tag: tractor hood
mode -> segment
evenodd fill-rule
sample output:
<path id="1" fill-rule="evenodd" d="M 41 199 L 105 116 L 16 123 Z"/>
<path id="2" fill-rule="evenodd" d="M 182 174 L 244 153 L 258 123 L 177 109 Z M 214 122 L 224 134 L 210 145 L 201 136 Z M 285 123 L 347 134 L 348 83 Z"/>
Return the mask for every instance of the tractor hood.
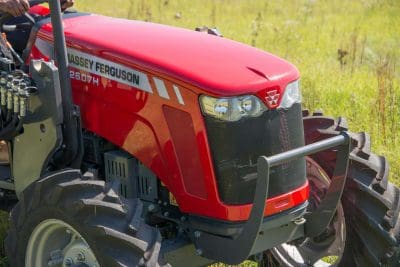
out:
<path id="1" fill-rule="evenodd" d="M 128 66 L 148 69 L 175 80 L 179 80 L 198 87 L 209 94 L 225 96 L 252 93 L 271 87 L 279 87 L 281 91 L 283 86 L 299 77 L 297 69 L 291 64 L 275 56 L 255 48 L 224 38 L 204 33 L 152 23 L 119 19 L 96 15 L 84 15 L 70 18 L 64 20 L 66 38 L 68 47 L 86 53 Z M 38 33 L 40 38 L 51 39 L 51 24 L 45 24 Z"/>

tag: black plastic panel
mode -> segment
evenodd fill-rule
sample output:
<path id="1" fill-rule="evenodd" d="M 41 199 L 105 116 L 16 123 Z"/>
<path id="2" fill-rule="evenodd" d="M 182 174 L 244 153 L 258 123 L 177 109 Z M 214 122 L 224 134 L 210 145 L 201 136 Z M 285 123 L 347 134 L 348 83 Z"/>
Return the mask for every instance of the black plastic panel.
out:
<path id="1" fill-rule="evenodd" d="M 287 110 L 270 110 L 263 113 L 260 117 L 242 119 L 236 122 L 227 122 L 208 117 L 205 117 L 208 136 L 221 200 L 227 204 L 246 204 L 252 202 L 255 190 L 255 186 L 257 175 L 257 158 L 262 155 L 269 156 L 302 146 L 304 145 L 304 136 L 301 105 L 296 103 L 293 107 Z M 271 169 L 269 189 L 269 198 L 283 194 L 293 190 L 305 184 L 306 180 L 305 167 L 305 159 L 300 159 Z"/>

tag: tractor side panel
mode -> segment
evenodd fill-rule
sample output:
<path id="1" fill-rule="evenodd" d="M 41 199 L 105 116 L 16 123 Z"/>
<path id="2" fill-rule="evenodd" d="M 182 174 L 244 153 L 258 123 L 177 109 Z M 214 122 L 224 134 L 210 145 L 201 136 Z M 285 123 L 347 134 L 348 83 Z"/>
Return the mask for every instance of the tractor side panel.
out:
<path id="1" fill-rule="evenodd" d="M 174 196 L 182 212 L 229 221 L 245 221 L 249 216 L 252 205 L 229 205 L 222 202 L 219 196 L 204 120 L 198 102 L 198 97 L 205 92 L 197 87 L 160 71 L 157 65 L 146 65 L 127 54 L 125 55 L 106 46 L 105 42 L 98 43 L 96 38 L 90 42 L 77 39 L 73 32 L 66 31 L 66 36 L 70 65 L 70 73 L 75 103 L 80 106 L 83 125 L 84 128 L 106 139 L 130 153 L 156 174 Z M 309 186 L 306 184 L 292 192 L 266 200 L 267 204 L 265 215 L 270 215 L 300 204 L 307 200 Z M 51 28 L 45 24 L 39 31 L 29 58 L 35 59 L 39 58 L 50 59 L 54 53 L 53 49 Z M 92 25 L 93 29 L 99 25 Z M 284 209 L 281 203 L 285 203 Z"/>
<path id="2" fill-rule="evenodd" d="M 176 97 L 174 88 L 178 86 L 160 77 L 147 74 L 153 93 L 144 92 L 98 76 L 93 77 L 100 80 L 100 86 L 89 85 L 84 82 L 73 79 L 72 83 L 75 103 L 81 107 L 82 120 L 84 128 L 95 133 L 112 142 L 133 155 L 156 174 L 172 193 L 175 197 L 182 211 L 201 214 L 207 214 L 213 217 L 218 216 L 218 211 L 207 212 L 207 206 L 212 205 L 219 201 L 208 151 L 204 151 L 206 137 L 199 107 L 192 104 L 197 102 L 197 95 L 183 87 L 179 85 L 181 98 L 185 100 L 185 104 L 180 104 Z M 165 88 L 162 92 L 170 97 L 161 97 L 154 80 L 155 79 L 164 83 Z M 176 155 L 181 154 L 184 149 L 185 158 L 180 158 Z M 183 120 L 190 125 L 179 124 L 179 120 Z M 83 74 L 72 67 L 71 72 Z M 184 140 L 191 140 L 190 145 Z M 187 132 L 186 128 L 192 129 Z"/>
<path id="3" fill-rule="evenodd" d="M 198 103 L 198 94 L 195 90 L 175 80 L 170 79 L 159 73 L 151 72 L 136 65 L 122 66 L 141 73 L 142 84 L 138 87 L 132 86 L 100 73 L 91 72 L 84 67 L 71 64 L 70 75 L 72 83 L 74 102 L 80 106 L 83 127 L 88 130 L 108 140 L 133 155 L 156 174 L 176 198 L 180 208 L 183 212 L 187 212 L 226 219 L 227 209 L 219 200 L 210 157 L 203 119 Z M 42 35 L 36 41 L 31 51 L 31 58 L 42 58 L 48 60 L 53 52 L 50 36 Z M 69 46 L 68 51 L 70 55 L 78 55 L 94 62 L 107 63 L 100 56 L 102 51 L 94 51 L 80 47 L 79 54 L 75 53 L 76 49 Z M 116 60 L 109 63 L 116 67 L 121 66 Z M 212 210 L 208 209 L 210 205 L 218 208 Z M 178 156 L 184 152 L 186 157 Z M 104 66 L 100 65 L 99 72 Z"/>

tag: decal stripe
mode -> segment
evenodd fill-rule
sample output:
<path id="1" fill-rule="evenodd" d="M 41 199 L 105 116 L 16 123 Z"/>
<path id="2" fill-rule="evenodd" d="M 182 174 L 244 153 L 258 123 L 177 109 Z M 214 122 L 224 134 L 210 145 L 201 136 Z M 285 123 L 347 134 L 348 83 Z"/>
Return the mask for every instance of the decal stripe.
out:
<path id="1" fill-rule="evenodd" d="M 76 50 L 71 48 L 67 48 L 69 66 L 94 74 L 134 87 L 149 93 L 154 93 L 150 85 L 147 75 L 144 73 L 126 66 L 107 60 L 98 57 L 93 55 Z M 35 47 L 44 55 L 54 57 L 54 51 L 53 44 L 38 37 L 35 42 Z"/>
<path id="2" fill-rule="evenodd" d="M 179 103 L 182 105 L 185 105 L 184 101 L 178 86 L 174 85 L 173 84 L 173 88 L 174 90 Z"/>
<path id="3" fill-rule="evenodd" d="M 68 47 L 68 58 L 70 66 L 74 67 L 81 70 L 90 72 L 109 79 L 137 88 L 150 93 L 153 93 L 151 86 L 150 86 L 148 78 L 146 74 L 142 72 L 136 70 L 114 62 L 85 53 L 79 51 Z"/>
<path id="4" fill-rule="evenodd" d="M 40 38 L 37 38 L 35 42 L 36 49 L 37 48 L 40 52 L 40 53 L 46 56 L 48 56 L 52 58 L 54 58 L 54 50 L 52 45 L 48 42 Z"/>
<path id="5" fill-rule="evenodd" d="M 165 85 L 164 81 L 161 80 L 155 77 L 153 77 L 153 80 L 156 86 L 156 88 L 158 92 L 159 96 L 160 96 L 166 99 L 170 99 L 168 92 Z"/>
<path id="6" fill-rule="evenodd" d="M 149 79 L 146 73 L 142 72 L 120 64 L 71 48 L 67 48 L 69 65 L 71 67 L 104 77 L 114 81 L 128 85 L 149 93 L 153 93 L 153 90 L 150 84 Z M 52 44 L 47 41 L 40 38 L 36 38 L 35 47 L 44 55 L 54 56 L 54 49 Z M 159 78 L 153 77 L 153 80 L 159 96 L 166 99 L 170 99 L 170 97 L 165 82 Z M 173 89 L 179 104 L 185 105 L 185 103 L 178 86 L 173 84 Z"/>

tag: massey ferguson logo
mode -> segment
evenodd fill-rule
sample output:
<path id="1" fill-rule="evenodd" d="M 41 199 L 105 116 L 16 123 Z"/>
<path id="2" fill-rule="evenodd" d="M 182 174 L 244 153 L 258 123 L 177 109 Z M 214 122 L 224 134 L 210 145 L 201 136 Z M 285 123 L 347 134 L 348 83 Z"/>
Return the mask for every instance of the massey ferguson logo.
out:
<path id="1" fill-rule="evenodd" d="M 268 92 L 267 91 L 267 96 L 265 98 L 269 107 L 270 108 L 274 108 L 278 106 L 278 100 L 279 102 L 280 94 L 279 95 L 278 90 L 272 90 Z"/>

